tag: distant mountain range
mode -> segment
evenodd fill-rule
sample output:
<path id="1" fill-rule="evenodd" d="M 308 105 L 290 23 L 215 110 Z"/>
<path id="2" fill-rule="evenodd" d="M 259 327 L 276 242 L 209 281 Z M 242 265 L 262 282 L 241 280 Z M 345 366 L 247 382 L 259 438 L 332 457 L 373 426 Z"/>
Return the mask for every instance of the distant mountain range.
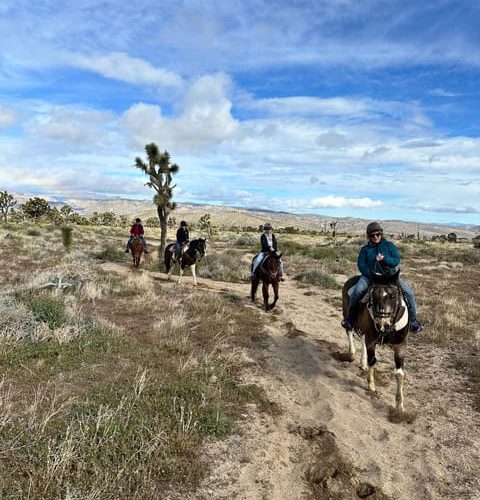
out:
<path id="1" fill-rule="evenodd" d="M 336 232 L 363 235 L 367 224 L 371 220 L 348 217 L 335 217 L 323 215 L 303 214 L 298 214 L 281 211 L 275 211 L 258 208 L 241 208 L 228 206 L 188 203 L 179 203 L 177 208 L 172 214 L 178 222 L 183 219 L 194 223 L 204 214 L 209 213 L 213 224 L 220 226 L 232 226 L 241 227 L 250 226 L 257 227 L 267 221 L 271 222 L 274 227 L 295 227 L 301 229 L 330 230 L 330 222 L 337 221 Z M 135 200 L 119 198 L 99 199 L 92 199 L 72 198 L 61 201 L 45 197 L 52 205 L 60 206 L 67 203 L 77 212 L 88 215 L 98 212 L 104 212 L 111 211 L 119 215 L 126 215 L 132 218 L 139 217 L 143 219 L 156 216 L 156 210 L 151 200 Z M 383 223 L 386 233 L 395 235 L 406 234 L 418 234 L 427 237 L 455 232 L 459 238 L 471 238 L 480 234 L 480 226 L 452 223 L 447 225 L 384 219 Z M 19 194 L 14 196 L 20 204 L 32 196 Z"/>

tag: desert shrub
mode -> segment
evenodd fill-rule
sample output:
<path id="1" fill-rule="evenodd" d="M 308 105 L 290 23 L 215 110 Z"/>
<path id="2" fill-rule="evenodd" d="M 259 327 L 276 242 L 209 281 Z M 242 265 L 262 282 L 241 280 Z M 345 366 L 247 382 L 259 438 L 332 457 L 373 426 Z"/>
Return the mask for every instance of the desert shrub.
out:
<path id="1" fill-rule="evenodd" d="M 70 251 L 71 246 L 72 242 L 72 237 L 73 227 L 64 226 L 62 228 L 61 226 L 61 231 L 62 243 L 66 251 Z"/>
<path id="2" fill-rule="evenodd" d="M 125 260 L 125 252 L 117 247 L 115 247 L 108 245 L 99 252 L 95 254 L 95 258 L 101 260 L 117 262 Z"/>
<path id="3" fill-rule="evenodd" d="M 318 268 L 314 268 L 300 273 L 294 276 L 295 279 L 303 283 L 311 284 L 317 286 L 321 288 L 330 289 L 338 289 L 342 287 L 336 282 L 334 277 L 326 271 L 322 269 Z"/>
<path id="4" fill-rule="evenodd" d="M 458 242 L 457 241 L 457 234 L 453 232 L 452 232 L 447 235 L 447 241 L 454 243 Z"/>
<path id="5" fill-rule="evenodd" d="M 234 282 L 241 282 L 247 280 L 250 274 L 250 270 L 249 263 L 244 260 L 242 252 L 231 250 L 209 254 L 208 258 L 201 260 L 198 266 L 198 275 L 202 277 L 216 280 Z"/>
<path id="6" fill-rule="evenodd" d="M 15 294 L 15 298 L 29 308 L 37 321 L 46 323 L 51 330 L 61 326 L 67 321 L 67 317 L 65 309 L 65 304 L 61 298 L 51 296 L 43 293 L 27 292 L 19 292 Z"/>
<path id="7" fill-rule="evenodd" d="M 40 236 L 41 234 L 40 230 L 39 230 L 35 228 L 30 228 L 26 230 L 26 235 L 31 236 Z"/>
<path id="8" fill-rule="evenodd" d="M 235 241 L 234 246 L 239 247 L 252 247 L 252 246 L 257 244 L 257 238 L 256 238 L 251 235 L 245 234 L 243 234 Z"/>

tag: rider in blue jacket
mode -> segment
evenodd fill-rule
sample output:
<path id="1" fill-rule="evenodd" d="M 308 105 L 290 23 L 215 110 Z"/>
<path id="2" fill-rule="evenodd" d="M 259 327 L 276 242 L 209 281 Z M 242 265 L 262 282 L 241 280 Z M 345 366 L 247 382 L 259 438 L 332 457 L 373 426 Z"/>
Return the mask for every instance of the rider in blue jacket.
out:
<path id="1" fill-rule="evenodd" d="M 372 282 L 370 275 L 376 273 L 387 275 L 392 275 L 398 270 L 400 262 L 400 255 L 396 246 L 391 242 L 385 239 L 381 225 L 377 222 L 371 222 L 367 227 L 366 231 L 369 239 L 368 243 L 361 248 L 357 262 L 358 267 L 361 273 L 361 277 L 352 291 L 349 301 L 349 313 L 342 321 L 342 326 L 349 329 L 353 328 L 353 315 L 358 302 L 365 293 Z M 412 332 L 417 333 L 423 329 L 423 325 L 417 322 L 416 317 L 416 303 L 413 291 L 401 276 L 399 277 L 398 282 L 401 289 L 405 296 L 411 321 L 410 328 Z"/>

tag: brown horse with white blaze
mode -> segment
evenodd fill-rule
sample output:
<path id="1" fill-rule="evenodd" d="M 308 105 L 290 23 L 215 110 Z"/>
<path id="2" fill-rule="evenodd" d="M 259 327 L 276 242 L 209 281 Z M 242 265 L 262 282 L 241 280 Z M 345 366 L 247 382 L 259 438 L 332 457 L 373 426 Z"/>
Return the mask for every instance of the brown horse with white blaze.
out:
<path id="1" fill-rule="evenodd" d="M 397 382 L 396 399 L 396 408 L 403 411 L 404 407 L 403 385 L 404 381 L 404 351 L 409 331 L 409 321 L 407 305 L 402 293 L 398 285 L 398 272 L 391 276 L 372 275 L 372 284 L 358 305 L 353 315 L 354 323 L 354 331 L 361 337 L 364 344 L 364 356 L 366 351 L 366 356 L 368 363 L 368 388 L 372 393 L 376 393 L 375 378 L 375 367 L 376 362 L 375 349 L 377 344 L 391 344 L 394 350 L 395 374 Z M 356 276 L 347 281 L 343 287 L 342 293 L 344 317 L 348 313 L 349 290 L 356 284 L 360 277 Z M 353 333 L 351 329 L 346 329 L 349 337 L 349 352 L 352 359 L 354 354 L 353 339 Z"/>
<path id="2" fill-rule="evenodd" d="M 264 302 L 264 306 L 266 311 L 270 310 L 274 308 L 279 298 L 280 267 L 281 263 L 280 261 L 282 254 L 278 254 L 277 252 L 272 252 L 267 254 L 263 261 L 256 270 L 255 275 L 252 279 L 251 294 L 251 300 L 255 301 L 257 289 L 260 281 L 262 281 L 262 291 Z M 269 304 L 269 296 L 268 289 L 270 284 L 272 286 L 274 294 L 274 299 L 273 303 Z M 252 270 L 253 266 L 254 258 L 252 262 Z"/>

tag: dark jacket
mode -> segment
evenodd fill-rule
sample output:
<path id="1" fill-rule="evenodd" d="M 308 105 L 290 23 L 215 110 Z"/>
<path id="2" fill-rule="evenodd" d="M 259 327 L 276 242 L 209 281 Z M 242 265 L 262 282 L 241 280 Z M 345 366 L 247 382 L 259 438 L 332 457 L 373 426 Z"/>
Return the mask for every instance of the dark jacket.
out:
<path id="1" fill-rule="evenodd" d="M 181 245 L 189 241 L 189 233 L 188 228 L 182 227 L 181 227 L 177 230 L 176 237 L 176 241 Z"/>
<path id="2" fill-rule="evenodd" d="M 271 251 L 265 234 L 261 234 L 261 251 L 265 253 Z M 272 245 L 274 250 L 277 251 L 277 243 L 276 238 L 274 234 L 272 234 Z"/>
<path id="3" fill-rule="evenodd" d="M 140 236 L 144 235 L 144 230 L 142 224 L 136 223 L 132 225 L 130 230 L 130 234 L 136 236 Z"/>
<path id="4" fill-rule="evenodd" d="M 382 238 L 378 244 L 369 241 L 369 243 L 363 246 L 360 251 L 357 262 L 361 274 L 370 278 L 370 274 L 374 272 L 388 274 L 393 274 L 397 270 L 400 263 L 400 254 L 395 244 Z M 378 263 L 376 260 L 376 256 L 380 253 L 384 255 L 384 259 Z"/>

